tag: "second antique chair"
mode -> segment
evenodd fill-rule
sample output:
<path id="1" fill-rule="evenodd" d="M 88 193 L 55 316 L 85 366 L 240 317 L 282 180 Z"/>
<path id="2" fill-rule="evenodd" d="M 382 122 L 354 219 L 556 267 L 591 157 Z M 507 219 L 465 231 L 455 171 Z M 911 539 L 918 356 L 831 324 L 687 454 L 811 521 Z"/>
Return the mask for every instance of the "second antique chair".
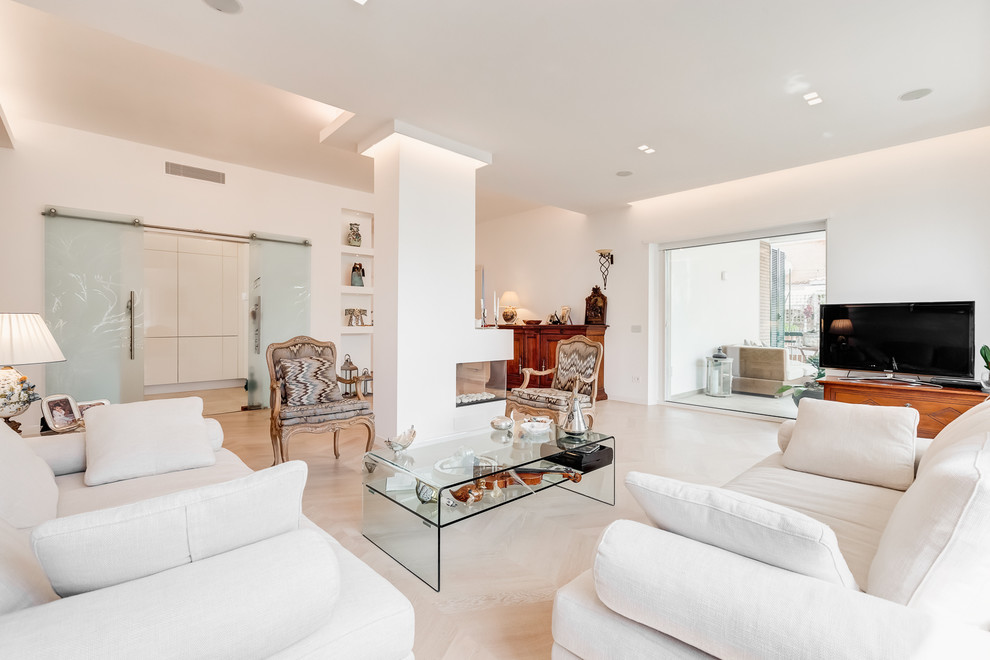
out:
<path id="1" fill-rule="evenodd" d="M 564 424 L 573 397 L 579 400 L 589 428 L 593 426 L 598 385 L 598 377 L 603 355 L 603 347 L 601 343 L 593 341 L 584 336 L 578 335 L 557 343 L 555 366 L 548 370 L 538 371 L 528 367 L 523 369 L 524 378 L 520 387 L 512 389 L 506 399 L 505 415 L 511 417 L 513 411 L 534 415 L 548 415 L 559 424 Z M 554 374 L 549 388 L 528 387 L 531 377 Z"/>
<path id="2" fill-rule="evenodd" d="M 356 385 L 356 379 L 339 378 L 336 372 L 336 351 L 334 343 L 320 341 L 304 336 L 297 336 L 287 341 L 269 345 L 266 354 L 271 384 L 271 419 L 270 430 L 275 465 L 288 460 L 288 440 L 297 433 L 320 433 L 333 432 L 333 446 L 335 458 L 339 458 L 338 438 L 341 430 L 358 425 L 366 427 L 368 435 L 365 452 L 371 450 L 375 435 L 374 416 L 359 387 L 355 387 L 357 398 L 343 398 L 338 382 Z"/>

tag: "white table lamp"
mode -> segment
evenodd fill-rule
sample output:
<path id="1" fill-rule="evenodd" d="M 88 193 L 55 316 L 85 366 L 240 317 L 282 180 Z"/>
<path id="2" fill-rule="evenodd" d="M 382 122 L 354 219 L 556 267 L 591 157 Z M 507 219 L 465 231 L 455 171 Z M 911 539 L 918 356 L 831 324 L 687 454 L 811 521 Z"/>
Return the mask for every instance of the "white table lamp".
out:
<path id="1" fill-rule="evenodd" d="M 21 424 L 10 419 L 27 410 L 31 402 L 39 398 L 34 392 L 34 386 L 28 382 L 26 378 L 10 365 L 28 365 L 64 361 L 65 358 L 40 314 L 22 314 L 0 313 L 0 365 L 4 365 L 0 370 L 0 417 L 16 432 Z"/>

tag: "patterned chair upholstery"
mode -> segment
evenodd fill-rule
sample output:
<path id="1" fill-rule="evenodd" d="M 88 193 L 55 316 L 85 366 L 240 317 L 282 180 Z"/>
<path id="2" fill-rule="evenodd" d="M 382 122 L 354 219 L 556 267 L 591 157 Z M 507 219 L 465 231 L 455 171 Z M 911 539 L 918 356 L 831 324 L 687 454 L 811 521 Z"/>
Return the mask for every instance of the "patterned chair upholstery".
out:
<path id="1" fill-rule="evenodd" d="M 573 397 L 579 400 L 589 428 L 593 426 L 598 386 L 597 382 L 603 354 L 603 345 L 580 335 L 561 341 L 557 344 L 555 366 L 549 370 L 537 371 L 531 368 L 523 368 L 524 379 L 521 386 L 511 390 L 506 399 L 506 415 L 511 417 L 513 412 L 532 415 L 548 415 L 559 424 L 564 423 Z M 528 387 L 531 376 L 554 374 L 550 388 Z"/>
<path id="2" fill-rule="evenodd" d="M 322 342 L 306 336 L 298 336 L 285 342 L 270 344 L 266 353 L 271 385 L 271 421 L 270 430 L 275 465 L 288 460 L 288 440 L 297 433 L 320 433 L 333 432 L 334 457 L 339 458 L 338 438 L 341 430 L 356 425 L 364 426 L 368 433 L 366 452 L 372 448 L 375 433 L 374 415 L 357 386 L 357 399 L 344 399 L 337 381 L 356 385 L 356 379 L 339 378 L 336 372 L 336 350 L 333 342 Z"/>

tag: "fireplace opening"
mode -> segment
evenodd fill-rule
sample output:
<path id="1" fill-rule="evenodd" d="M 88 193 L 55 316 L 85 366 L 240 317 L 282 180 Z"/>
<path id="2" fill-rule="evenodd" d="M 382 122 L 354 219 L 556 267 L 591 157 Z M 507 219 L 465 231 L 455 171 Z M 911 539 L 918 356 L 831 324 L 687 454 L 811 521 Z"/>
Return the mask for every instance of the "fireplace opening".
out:
<path id="1" fill-rule="evenodd" d="M 495 401 L 503 401 L 506 397 L 506 360 L 497 361 L 458 363 L 456 367 L 456 398 L 455 403 L 457 407 L 473 405 Z"/>

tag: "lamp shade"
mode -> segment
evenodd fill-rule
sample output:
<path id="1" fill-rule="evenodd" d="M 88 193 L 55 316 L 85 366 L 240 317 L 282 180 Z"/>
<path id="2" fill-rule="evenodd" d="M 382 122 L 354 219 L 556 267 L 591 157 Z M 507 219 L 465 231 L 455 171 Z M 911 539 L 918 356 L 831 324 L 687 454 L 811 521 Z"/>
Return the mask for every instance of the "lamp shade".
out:
<path id="1" fill-rule="evenodd" d="M 505 291 L 500 298 L 500 305 L 507 307 L 515 307 L 519 306 L 519 297 L 516 291 Z"/>
<path id="2" fill-rule="evenodd" d="M 851 319 L 836 319 L 831 322 L 829 330 L 829 334 L 842 335 L 853 335 L 853 325 Z"/>
<path id="3" fill-rule="evenodd" d="M 65 358 L 42 317 L 38 314 L 0 313 L 0 366 L 34 364 L 65 361 Z"/>

